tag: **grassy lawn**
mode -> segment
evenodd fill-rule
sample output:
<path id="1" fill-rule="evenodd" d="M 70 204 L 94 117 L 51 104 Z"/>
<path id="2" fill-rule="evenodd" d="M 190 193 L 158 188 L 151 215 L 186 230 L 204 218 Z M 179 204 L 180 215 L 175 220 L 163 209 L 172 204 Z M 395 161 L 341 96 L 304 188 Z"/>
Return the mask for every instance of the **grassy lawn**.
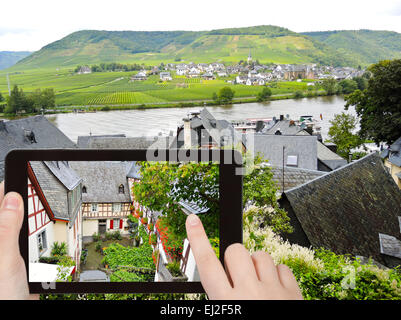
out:
<path id="1" fill-rule="evenodd" d="M 92 242 L 85 245 L 84 246 L 85 249 L 88 249 L 88 254 L 86 262 L 86 264 L 81 264 L 81 271 L 90 270 L 95 270 L 99 268 L 99 267 L 103 267 L 102 260 L 104 256 L 99 252 L 95 250 L 96 242 Z M 123 237 L 122 240 L 111 240 L 103 241 L 103 247 L 107 247 L 110 245 L 114 243 L 118 243 L 126 247 L 132 245 L 132 240 L 126 237 Z"/>

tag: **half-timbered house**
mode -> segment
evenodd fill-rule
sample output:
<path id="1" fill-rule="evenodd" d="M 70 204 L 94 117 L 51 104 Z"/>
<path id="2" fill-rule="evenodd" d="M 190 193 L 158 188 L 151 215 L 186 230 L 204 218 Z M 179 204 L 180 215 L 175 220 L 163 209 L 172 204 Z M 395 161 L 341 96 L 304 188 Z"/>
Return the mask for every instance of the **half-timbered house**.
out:
<path id="1" fill-rule="evenodd" d="M 28 201 L 29 257 L 30 263 L 39 263 L 42 256 L 47 257 L 51 256 L 52 245 L 56 242 L 66 244 L 68 256 L 72 257 L 75 262 L 76 268 L 79 268 L 82 246 L 81 233 L 82 223 L 81 200 L 81 184 L 82 180 L 71 168 L 68 162 L 62 161 L 41 162 L 35 161 L 28 164 Z"/>
<path id="2" fill-rule="evenodd" d="M 82 179 L 82 200 L 83 228 L 82 233 L 84 241 L 91 240 L 94 233 L 102 235 L 108 232 L 118 231 L 122 234 L 128 234 L 127 218 L 130 213 L 131 197 L 127 177 L 127 163 L 116 161 L 92 161 L 88 162 L 81 161 L 77 162 L 71 162 L 71 166 L 74 170 Z"/>

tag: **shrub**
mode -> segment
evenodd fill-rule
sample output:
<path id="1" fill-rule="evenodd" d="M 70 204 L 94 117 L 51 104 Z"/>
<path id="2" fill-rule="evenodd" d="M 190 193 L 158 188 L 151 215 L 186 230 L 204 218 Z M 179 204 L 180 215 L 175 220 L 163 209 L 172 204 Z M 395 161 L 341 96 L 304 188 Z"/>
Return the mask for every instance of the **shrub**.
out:
<path id="1" fill-rule="evenodd" d="M 95 232 L 94 234 L 93 232 L 92 238 L 94 242 L 96 242 L 100 240 L 100 235 Z"/>
<path id="2" fill-rule="evenodd" d="M 113 232 L 112 234 L 112 238 L 115 240 L 121 240 L 122 238 L 121 232 L 117 230 L 118 231 Z"/>
<path id="3" fill-rule="evenodd" d="M 301 90 L 297 90 L 294 94 L 293 96 L 295 99 L 299 99 L 304 97 L 304 95 L 302 91 Z"/>
<path id="4" fill-rule="evenodd" d="M 102 248 L 102 240 L 101 242 L 100 240 L 96 242 L 95 249 L 96 251 L 101 252 Z"/>
<path id="5" fill-rule="evenodd" d="M 57 241 L 55 242 L 54 242 L 52 247 L 51 254 L 53 256 L 63 256 L 67 254 L 67 246 L 65 242 L 58 243 Z"/>
<path id="6" fill-rule="evenodd" d="M 175 261 L 166 265 L 166 267 L 172 275 L 174 277 L 182 276 L 182 273 L 180 269 L 180 263 L 179 261 Z"/>
<path id="7" fill-rule="evenodd" d="M 338 255 L 328 250 L 307 248 L 285 241 L 269 228 L 262 229 L 258 228 L 260 224 L 255 221 L 249 223 L 244 218 L 244 244 L 250 252 L 257 250 L 267 251 L 272 257 L 276 264 L 286 264 L 293 272 L 302 291 L 304 299 L 401 299 L 401 273 L 396 269 L 390 269 L 384 270 L 372 264 L 363 264 L 357 259 L 343 255 Z"/>
<path id="8" fill-rule="evenodd" d="M 113 232 L 106 232 L 105 235 L 106 240 L 112 240 L 113 238 Z"/>

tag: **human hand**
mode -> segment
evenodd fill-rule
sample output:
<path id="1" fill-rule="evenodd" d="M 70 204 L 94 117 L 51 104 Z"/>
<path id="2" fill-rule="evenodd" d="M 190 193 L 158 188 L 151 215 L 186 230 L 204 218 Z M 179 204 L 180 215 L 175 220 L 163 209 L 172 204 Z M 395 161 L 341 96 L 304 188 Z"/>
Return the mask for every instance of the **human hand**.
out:
<path id="1" fill-rule="evenodd" d="M 230 245 L 226 250 L 224 256 L 225 270 L 223 267 L 212 248 L 199 218 L 195 215 L 189 215 L 186 221 L 187 236 L 196 261 L 202 285 L 210 299 L 223 300 L 289 300 L 302 299 L 302 295 L 295 278 L 290 269 L 284 265 L 275 266 L 274 262 L 268 253 L 261 251 L 256 252 L 250 255 L 244 246 L 238 243 Z"/>
<path id="2" fill-rule="evenodd" d="M 30 295 L 29 292 L 24 261 L 20 254 L 19 245 L 19 235 L 22 224 L 24 211 L 24 204 L 21 196 L 15 192 L 11 192 L 4 196 L 4 183 L 0 183 L 0 300 L 22 300 L 39 298 L 37 295 Z"/>

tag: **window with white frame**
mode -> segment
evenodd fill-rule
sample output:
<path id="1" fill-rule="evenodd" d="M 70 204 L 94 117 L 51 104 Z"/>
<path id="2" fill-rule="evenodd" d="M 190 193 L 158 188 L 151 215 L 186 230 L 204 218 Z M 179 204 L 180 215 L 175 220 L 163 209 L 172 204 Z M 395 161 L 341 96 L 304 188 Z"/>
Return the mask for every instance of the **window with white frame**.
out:
<path id="1" fill-rule="evenodd" d="M 113 219 L 113 229 L 120 229 L 120 219 Z"/>
<path id="2" fill-rule="evenodd" d="M 96 203 L 92 203 L 91 206 L 91 211 L 93 212 L 97 212 L 98 210 L 98 205 Z"/>
<path id="3" fill-rule="evenodd" d="M 113 203 L 112 208 L 113 212 L 119 212 L 123 211 L 120 209 L 122 208 L 121 203 Z"/>
<path id="4" fill-rule="evenodd" d="M 39 252 L 39 254 L 42 254 L 45 250 L 46 252 L 47 247 L 47 243 L 46 230 L 45 230 L 41 232 L 37 235 L 37 240 Z"/>

